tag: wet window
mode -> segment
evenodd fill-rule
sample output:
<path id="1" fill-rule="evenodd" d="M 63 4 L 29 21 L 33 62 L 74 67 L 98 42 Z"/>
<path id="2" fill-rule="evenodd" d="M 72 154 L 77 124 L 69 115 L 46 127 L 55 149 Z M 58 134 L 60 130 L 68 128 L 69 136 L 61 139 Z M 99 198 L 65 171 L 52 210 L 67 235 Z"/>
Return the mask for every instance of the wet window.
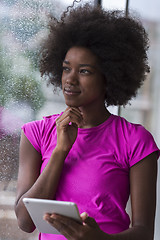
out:
<path id="1" fill-rule="evenodd" d="M 159 122 L 160 118 L 160 78 L 159 80 L 160 72 L 160 67 L 159 69 L 160 63 L 160 13 L 159 15 L 160 7 L 160 1 L 158 0 L 153 1 L 147 0 L 136 1 L 134 0 L 130 0 L 129 3 L 130 8 L 138 12 L 139 17 L 141 18 L 144 25 L 149 35 L 150 44 L 150 48 L 148 52 L 149 61 L 150 67 L 150 73 L 147 78 L 142 87 L 139 91 L 137 97 L 131 101 L 129 105 L 121 109 L 121 115 L 128 119 L 128 120 L 136 123 L 140 123 L 146 127 L 153 135 L 159 147 L 160 147 L 160 126 Z M 156 240 L 160 239 L 160 227 L 159 229 L 160 223 L 160 179 L 158 175 L 157 198 L 157 206 L 155 226 L 155 235 L 154 239 Z"/>
<path id="2" fill-rule="evenodd" d="M 160 126 L 159 122 L 160 118 L 160 82 L 159 78 L 160 74 L 160 20 L 160 13 L 159 15 L 160 8 L 160 4 L 159 0 L 156 0 L 153 2 L 149 0 L 140 0 L 142 1 L 134 0 L 128 1 L 129 5 L 129 14 L 134 14 L 140 18 L 146 30 L 149 35 L 150 47 L 148 54 L 150 68 L 150 72 L 147 77 L 142 87 L 139 89 L 138 94 L 134 100 L 133 98 L 125 108 L 121 107 L 119 113 L 129 121 L 142 124 L 145 128 L 151 132 L 155 139 L 158 146 L 160 147 Z M 160 221 L 160 179 L 158 175 L 157 200 L 157 210 L 155 226 L 155 240 L 160 240 L 160 227 L 159 229 Z M 115 8 L 117 3 L 118 9 L 123 9 L 127 1 L 112 1 L 107 1 L 103 0 L 104 7 L 108 8 Z"/>
<path id="3" fill-rule="evenodd" d="M 25 123 L 37 119 L 41 119 L 43 115 L 48 115 L 58 113 L 63 110 L 65 106 L 61 92 L 57 95 L 53 93 L 52 89 L 47 87 L 45 82 L 42 81 L 38 68 L 39 45 L 48 32 L 47 27 L 48 16 L 51 12 L 56 18 L 59 18 L 62 12 L 66 10 L 67 6 L 72 5 L 72 0 L 65 1 L 53 0 L 48 0 L 44 1 L 40 0 L 2 0 L 0 3 L 0 85 L 0 240 L 15 240 L 19 239 L 23 240 L 32 239 L 38 239 L 36 230 L 33 234 L 28 234 L 20 230 L 17 225 L 17 222 L 13 208 L 15 198 L 16 184 L 18 168 L 18 161 L 19 143 L 21 130 L 21 126 Z"/>
<path id="4" fill-rule="evenodd" d="M 13 206 L 15 199 L 16 184 L 18 167 L 18 156 L 21 127 L 24 123 L 37 119 L 41 119 L 43 116 L 58 113 L 64 110 L 65 106 L 61 91 L 57 94 L 53 94 L 51 87 L 47 87 L 45 83 L 41 78 L 38 68 L 39 45 L 48 32 L 47 27 L 47 16 L 52 12 L 57 19 L 68 5 L 72 5 L 73 0 L 1 0 L 0 3 L 0 96 L 0 240 L 33 240 L 38 239 L 38 232 L 34 231 L 31 235 L 22 231 L 18 228 Z M 129 6 L 138 11 L 143 20 L 145 26 L 149 33 L 151 47 L 149 53 L 149 59 L 151 67 L 151 71 L 143 87 L 139 92 L 138 97 L 134 100 L 125 108 L 121 108 L 121 115 L 132 121 L 143 124 L 154 136 L 158 145 L 160 146 L 160 129 L 159 124 L 160 114 L 160 110 L 159 106 L 160 102 L 160 83 L 159 79 L 160 71 L 160 19 L 159 15 L 160 5 L 158 0 L 153 1 L 145 0 L 130 0 Z M 112 8 L 125 9 L 126 0 L 102 0 L 102 5 L 106 8 Z M 158 240 L 160 235 L 159 224 L 160 223 L 159 204 L 158 205 L 156 223 L 156 229 L 155 240 Z M 91 1 L 83 0 L 80 4 L 87 2 L 95 3 L 99 1 Z M 117 108 L 111 110 L 117 114 Z M 158 200 L 160 196 L 158 191 Z"/>

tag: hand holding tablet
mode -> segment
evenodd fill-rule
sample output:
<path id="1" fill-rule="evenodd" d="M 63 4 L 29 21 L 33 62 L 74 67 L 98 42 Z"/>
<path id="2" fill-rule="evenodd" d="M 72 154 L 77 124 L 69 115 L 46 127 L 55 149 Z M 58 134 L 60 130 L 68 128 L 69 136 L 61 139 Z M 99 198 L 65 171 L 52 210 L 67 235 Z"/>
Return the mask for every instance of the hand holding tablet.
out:
<path id="1" fill-rule="evenodd" d="M 60 232 L 52 226 L 46 222 L 43 218 L 43 216 L 47 213 L 55 213 L 68 217 L 72 218 L 81 224 L 82 222 L 78 209 L 76 204 L 72 202 L 59 201 L 43 199 L 29 198 L 24 198 L 23 201 L 35 225 L 39 232 L 54 234 L 60 234 Z"/>

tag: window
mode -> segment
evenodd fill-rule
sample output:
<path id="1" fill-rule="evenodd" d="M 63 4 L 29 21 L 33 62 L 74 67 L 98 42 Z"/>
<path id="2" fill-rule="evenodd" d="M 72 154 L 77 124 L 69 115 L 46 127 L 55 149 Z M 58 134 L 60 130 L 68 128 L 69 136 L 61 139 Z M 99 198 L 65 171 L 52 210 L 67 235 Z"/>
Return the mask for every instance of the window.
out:
<path id="1" fill-rule="evenodd" d="M 15 199 L 16 184 L 18 167 L 18 154 L 21 126 L 26 122 L 42 118 L 42 116 L 57 113 L 64 110 L 65 105 L 60 92 L 58 95 L 53 94 L 52 89 L 46 87 L 46 82 L 42 82 L 37 64 L 39 45 L 40 42 L 47 33 L 47 16 L 51 11 L 57 19 L 69 4 L 72 5 L 72 0 L 64 1 L 54 0 L 2 0 L 0 3 L 0 23 L 1 27 L 0 32 L 0 234 L 0 240 L 6 240 L 10 239 L 15 240 L 19 239 L 23 240 L 32 239 L 38 239 L 37 231 L 29 235 L 18 228 L 13 206 Z"/>
<path id="2" fill-rule="evenodd" d="M 160 145 L 160 127 L 159 123 L 160 117 L 160 93 L 159 95 L 160 87 L 160 82 L 159 78 L 160 74 L 160 21 L 160 17 L 159 13 L 160 7 L 160 1 L 156 0 L 153 2 L 149 0 L 140 0 L 142 1 L 134 0 L 129 1 L 129 11 L 136 11 L 149 35 L 150 44 L 150 48 L 148 54 L 150 69 L 150 73 L 138 93 L 137 97 L 130 102 L 125 108 L 121 107 L 121 116 L 125 117 L 129 121 L 142 124 L 148 130 L 152 133 L 155 139 L 159 147 Z M 155 240 L 159 240 L 160 232 L 159 226 L 160 222 L 160 189 L 159 185 L 160 183 L 160 179 L 158 176 L 158 183 L 157 206 L 157 210 L 155 228 Z M 104 7 L 113 9 L 117 6 L 118 8 L 123 9 L 125 8 L 125 1 L 109 1 L 103 0 Z"/>
<path id="3" fill-rule="evenodd" d="M 31 235 L 21 231 L 18 227 L 13 205 L 15 200 L 16 185 L 18 166 L 18 154 L 21 126 L 26 122 L 42 118 L 42 116 L 62 112 L 65 106 L 61 91 L 58 95 L 52 93 L 52 88 L 46 86 L 46 82 L 42 81 L 37 64 L 39 49 L 39 43 L 47 33 L 47 16 L 51 11 L 57 19 L 65 9 L 66 11 L 67 6 L 72 5 L 73 0 L 0 0 L 0 23 L 1 27 L 0 32 L 0 240 L 15 240 L 19 239 L 24 240 L 34 240 L 38 239 L 38 232 L 34 231 Z M 131 105 L 127 105 L 126 108 L 121 108 L 121 115 L 125 117 L 129 120 L 143 124 L 154 136 L 160 147 L 160 129 L 159 125 L 160 113 L 160 96 L 159 92 L 160 88 L 160 83 L 159 78 L 160 72 L 159 68 L 160 64 L 160 17 L 159 12 L 160 8 L 160 4 L 158 0 L 153 1 L 145 0 L 130 0 L 129 7 L 138 11 L 142 17 L 145 26 L 149 34 L 151 45 L 149 55 L 149 59 L 151 67 L 151 72 L 135 100 L 131 101 Z M 125 9 L 126 0 L 102 0 L 103 7 L 110 8 Z M 159 225 L 160 219 L 160 205 L 158 204 L 157 212 L 155 240 L 158 240 L 160 235 Z M 85 2 L 95 3 L 95 0 L 82 0 L 81 5 Z M 113 113 L 117 113 L 117 108 L 110 108 Z M 158 192 L 158 203 L 160 196 L 160 192 Z"/>

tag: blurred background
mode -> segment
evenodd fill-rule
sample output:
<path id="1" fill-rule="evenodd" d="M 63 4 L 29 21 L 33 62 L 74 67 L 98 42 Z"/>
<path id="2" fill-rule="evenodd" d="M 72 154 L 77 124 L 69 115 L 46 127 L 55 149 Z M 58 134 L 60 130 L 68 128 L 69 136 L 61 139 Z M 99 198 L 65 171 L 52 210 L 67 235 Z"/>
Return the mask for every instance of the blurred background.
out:
<path id="1" fill-rule="evenodd" d="M 15 240 L 19 239 L 24 240 L 33 240 L 38 239 L 38 231 L 31 234 L 24 233 L 18 228 L 13 206 L 15 199 L 16 184 L 18 169 L 18 155 L 21 127 L 24 123 L 38 119 L 42 119 L 43 116 L 59 113 L 65 109 L 65 105 L 61 91 L 54 94 L 51 86 L 47 87 L 46 82 L 41 77 L 38 69 L 39 47 L 41 42 L 48 32 L 47 25 L 47 17 L 51 12 L 58 19 L 67 6 L 72 5 L 72 0 L 1 0 L 0 3 L 0 240 Z M 124 108 L 119 109 L 114 107 L 109 109 L 112 113 L 121 115 L 131 122 L 143 124 L 152 134 L 160 148 L 160 126 L 159 122 L 160 118 L 160 51 L 160 0 L 128 0 L 129 7 L 129 11 L 134 12 L 142 21 L 149 35 L 150 43 L 150 49 L 148 54 L 151 71 L 146 80 L 143 86 L 139 91 L 137 97 L 134 99 Z M 91 1 L 83 0 L 74 6 L 88 2 L 91 4 L 101 4 L 106 9 L 118 9 L 125 10 L 127 1 L 125 0 L 104 0 L 100 1 L 92 0 Z M 158 183 L 156 223 L 155 240 L 160 240 L 160 178 L 158 178 Z"/>

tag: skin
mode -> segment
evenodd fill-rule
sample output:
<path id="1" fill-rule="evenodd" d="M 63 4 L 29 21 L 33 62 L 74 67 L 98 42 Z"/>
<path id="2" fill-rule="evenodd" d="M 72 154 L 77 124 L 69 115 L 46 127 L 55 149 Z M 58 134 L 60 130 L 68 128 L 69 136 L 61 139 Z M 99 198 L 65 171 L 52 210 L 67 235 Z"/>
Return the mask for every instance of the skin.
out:
<path id="1" fill-rule="evenodd" d="M 88 49 L 81 47 L 72 47 L 67 53 L 63 63 L 62 86 L 65 101 L 68 106 L 62 115 L 56 120 L 57 136 L 57 144 L 45 169 L 40 176 L 41 160 L 41 156 L 34 148 L 22 132 L 20 147 L 20 156 L 18 180 L 15 210 L 20 228 L 27 232 L 32 232 L 35 227 L 22 201 L 24 197 L 40 198 L 47 199 L 54 199 L 60 177 L 65 159 L 76 139 L 77 135 L 78 127 L 83 128 L 90 128 L 99 125 L 109 118 L 110 114 L 106 109 L 104 103 L 104 91 L 105 81 L 104 77 L 99 70 L 99 62 L 96 56 Z M 53 214 L 44 214 L 44 219 L 50 224 L 55 227 L 69 240 L 77 239 L 88 240 L 105 240 L 136 240 L 153 240 L 156 199 L 157 160 L 157 153 L 154 152 L 130 168 L 130 185 L 132 213 L 132 225 L 129 229 L 118 234 L 109 235 L 101 231 L 96 221 L 85 213 L 81 214 L 83 224 L 81 225 L 69 218 L 59 215 Z M 99 113 L 97 117 L 97 112 Z"/>

